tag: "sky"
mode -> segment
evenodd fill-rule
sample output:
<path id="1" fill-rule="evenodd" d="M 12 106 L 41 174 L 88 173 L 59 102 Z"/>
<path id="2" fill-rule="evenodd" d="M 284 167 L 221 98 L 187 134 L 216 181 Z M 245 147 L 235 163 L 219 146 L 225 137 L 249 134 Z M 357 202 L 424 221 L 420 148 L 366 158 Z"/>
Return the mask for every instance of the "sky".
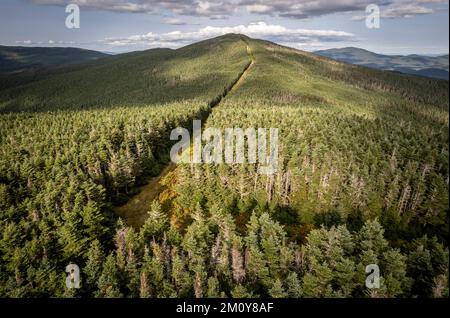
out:
<path id="1" fill-rule="evenodd" d="M 307 51 L 353 46 L 384 54 L 422 54 L 426 55 L 449 54 L 449 0 L 259 0 L 1 0 L 0 5 L 0 45 L 19 46 L 46 46 L 77 47 L 113 53 L 119 53 L 161 47 L 176 48 L 205 39 L 229 33 L 239 33 Z M 66 7 L 69 3 L 76 4 L 80 9 L 80 28 L 70 28 L 66 27 L 66 20 L 70 13 L 66 13 Z M 368 5 L 377 5 L 380 11 L 380 28 L 368 28 L 366 24 L 366 9 Z"/>

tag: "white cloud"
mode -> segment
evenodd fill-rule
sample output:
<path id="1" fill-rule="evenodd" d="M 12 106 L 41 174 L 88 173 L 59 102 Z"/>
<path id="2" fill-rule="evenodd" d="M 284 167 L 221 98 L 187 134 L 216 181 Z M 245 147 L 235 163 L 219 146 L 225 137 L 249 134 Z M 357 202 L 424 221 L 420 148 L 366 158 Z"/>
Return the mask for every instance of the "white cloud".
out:
<path id="1" fill-rule="evenodd" d="M 376 4 L 383 8 L 387 17 L 408 17 L 420 14 L 429 14 L 435 11 L 428 5 L 444 4 L 448 7 L 448 0 L 28 0 L 36 4 L 55 5 L 65 5 L 69 3 L 74 3 L 88 9 L 121 12 L 150 13 L 159 13 L 163 11 L 169 11 L 175 14 L 185 16 L 202 16 L 214 19 L 228 17 L 242 10 L 255 14 L 270 15 L 300 19 L 336 13 L 351 12 L 363 12 L 368 4 Z"/>
<path id="2" fill-rule="evenodd" d="M 50 47 L 57 46 L 71 46 L 83 44 L 72 41 L 56 41 L 52 40 L 44 41 L 38 41 L 24 40 L 20 40 L 14 42 L 18 45 L 33 46 L 52 46 Z"/>
<path id="3" fill-rule="evenodd" d="M 163 22 L 164 24 L 177 25 L 184 25 L 188 24 L 184 21 L 180 19 L 172 18 L 166 18 L 168 19 L 164 19 Z"/>
<path id="4" fill-rule="evenodd" d="M 435 11 L 427 5 L 434 4 L 446 3 L 449 1 L 443 0 L 397 0 L 389 5 L 380 7 L 380 13 L 382 18 L 392 19 L 397 18 L 409 18 L 414 17 L 420 15 L 431 14 Z M 353 17 L 352 16 L 352 20 L 360 21 L 365 19 L 367 17 L 364 15 L 358 15 Z"/>
<path id="5" fill-rule="evenodd" d="M 384 18 L 395 18 L 399 17 L 408 18 L 418 15 L 428 14 L 433 13 L 432 9 L 417 5 L 413 4 L 408 4 L 404 6 L 395 6 L 384 9 L 386 10 L 381 11 L 381 16 Z"/>
<path id="6" fill-rule="evenodd" d="M 29 40 L 26 40 L 22 41 L 16 41 L 15 43 L 18 45 L 32 45 L 33 43 L 33 41 Z"/>
<path id="7" fill-rule="evenodd" d="M 251 4 L 253 5 L 248 5 L 246 6 L 246 10 L 251 13 L 257 13 L 261 14 L 270 13 L 271 11 L 271 7 L 267 5 L 259 4 Z"/>
<path id="8" fill-rule="evenodd" d="M 175 31 L 161 34 L 150 32 L 146 34 L 130 36 L 126 38 L 111 38 L 101 41 L 105 44 L 115 47 L 146 48 L 164 47 L 175 48 L 198 41 L 231 33 L 243 34 L 255 38 L 260 38 L 286 44 L 291 44 L 291 46 L 296 46 L 301 43 L 315 43 L 328 42 L 357 41 L 355 35 L 347 32 L 332 30 L 291 29 L 280 25 L 274 25 L 263 22 L 258 22 L 246 25 L 242 25 L 226 27 L 216 27 L 208 26 L 192 32 Z"/>

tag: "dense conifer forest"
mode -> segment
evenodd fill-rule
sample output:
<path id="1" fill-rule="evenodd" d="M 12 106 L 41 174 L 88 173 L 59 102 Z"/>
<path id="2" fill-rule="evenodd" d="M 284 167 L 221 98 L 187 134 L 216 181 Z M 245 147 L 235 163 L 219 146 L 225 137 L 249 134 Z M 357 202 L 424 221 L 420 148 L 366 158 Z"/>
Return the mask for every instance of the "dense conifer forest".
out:
<path id="1" fill-rule="evenodd" d="M 449 109 L 448 82 L 390 73 L 345 64 L 307 53 L 239 35 L 228 35 L 175 50 L 159 49 L 108 57 L 82 65 L 69 67 L 41 76 L 0 78 L 0 297 L 291 297 L 448 297 L 448 261 Z M 141 186 L 160 174 L 169 163 L 170 133 L 176 127 L 192 127 L 193 119 L 202 119 L 205 127 L 279 128 L 280 145 L 277 172 L 261 176 L 257 164 L 179 164 L 162 177 L 162 190 L 154 200 L 143 203 L 147 212 L 143 224 L 131 224 L 117 214 L 116 209 L 132 198 Z M 81 289 L 67 289 L 65 267 L 70 263 L 78 264 L 81 271 Z M 380 289 L 366 288 L 366 267 L 377 263 L 381 274 Z"/>

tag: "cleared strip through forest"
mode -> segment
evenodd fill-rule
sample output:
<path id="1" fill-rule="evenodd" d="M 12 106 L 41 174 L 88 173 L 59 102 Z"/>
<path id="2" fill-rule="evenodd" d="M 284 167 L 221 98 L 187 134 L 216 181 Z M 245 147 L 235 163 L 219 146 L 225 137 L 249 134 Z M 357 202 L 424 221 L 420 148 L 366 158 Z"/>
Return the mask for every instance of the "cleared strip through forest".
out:
<path id="1" fill-rule="evenodd" d="M 157 177 L 151 178 L 147 184 L 139 188 L 139 191 L 136 195 L 129 199 L 127 203 L 121 206 L 114 208 L 115 212 L 124 220 L 126 224 L 135 228 L 141 227 L 145 222 L 148 216 L 148 211 L 152 202 L 167 188 L 163 185 L 162 180 L 170 173 L 175 170 L 176 164 L 170 162 L 161 172 Z M 246 44 L 246 49 L 250 58 L 249 62 L 233 83 L 226 88 L 223 93 L 212 100 L 209 104 L 211 110 L 208 112 L 203 120 L 205 122 L 213 108 L 219 105 L 224 98 L 231 92 L 235 91 L 243 82 L 255 63 L 255 60 L 249 45 L 243 40 Z"/>

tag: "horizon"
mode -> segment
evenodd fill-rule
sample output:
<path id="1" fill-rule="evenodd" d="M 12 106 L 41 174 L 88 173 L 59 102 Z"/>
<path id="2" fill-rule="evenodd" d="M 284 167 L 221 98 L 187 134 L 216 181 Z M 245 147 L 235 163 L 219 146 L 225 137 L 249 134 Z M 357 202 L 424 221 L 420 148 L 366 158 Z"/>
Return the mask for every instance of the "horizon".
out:
<path id="1" fill-rule="evenodd" d="M 233 33 L 229 33 L 224 35 L 208 38 L 194 42 L 181 46 L 177 48 L 163 47 L 157 47 L 153 48 L 122 52 L 115 52 L 96 50 L 81 47 L 73 46 L 46 46 L 44 45 L 40 46 L 12 45 L 8 45 L 0 44 L 0 47 L 7 47 L 30 48 L 49 48 L 72 49 L 78 49 L 97 52 L 109 55 L 115 55 L 126 54 L 136 52 L 143 52 L 148 50 L 163 49 L 177 50 L 196 43 L 232 35 L 239 35 L 246 36 L 245 34 Z M 439 57 L 449 55 L 449 52 L 445 52 L 430 54 L 405 54 L 395 53 L 387 54 L 375 51 L 370 51 L 366 49 L 357 46 L 335 47 L 327 49 L 310 51 L 298 49 L 294 47 L 286 45 L 279 44 L 275 42 L 271 42 L 283 46 L 285 46 L 296 50 L 309 52 L 312 53 L 331 50 L 350 49 L 357 49 L 364 50 L 371 53 L 388 56 L 415 56 L 413 55 L 432 57 Z M 263 40 L 265 39 L 253 38 L 250 39 L 257 40 Z"/>
<path id="2" fill-rule="evenodd" d="M 6 46 L 43 47 L 73 47 L 117 54 L 157 48 L 178 48 L 203 40 L 230 33 L 240 33 L 253 38 L 267 40 L 282 45 L 310 52 L 337 48 L 354 47 L 385 55 L 447 55 L 449 51 L 448 0 L 395 0 L 389 1 L 351 0 L 344 3 L 337 1 L 325 1 L 287 0 L 281 1 L 251 0 L 237 0 L 232 2 L 209 0 L 189 0 L 185 2 L 152 0 L 95 0 L 89 1 L 73 0 L 4 0 L 0 13 L 0 28 L 8 31 L 0 34 L 0 44 Z M 67 18 L 66 7 L 70 2 L 79 6 L 80 14 L 80 28 L 69 29 L 65 24 Z M 366 25 L 370 5 L 378 5 L 380 23 L 379 28 L 370 28 Z"/>

